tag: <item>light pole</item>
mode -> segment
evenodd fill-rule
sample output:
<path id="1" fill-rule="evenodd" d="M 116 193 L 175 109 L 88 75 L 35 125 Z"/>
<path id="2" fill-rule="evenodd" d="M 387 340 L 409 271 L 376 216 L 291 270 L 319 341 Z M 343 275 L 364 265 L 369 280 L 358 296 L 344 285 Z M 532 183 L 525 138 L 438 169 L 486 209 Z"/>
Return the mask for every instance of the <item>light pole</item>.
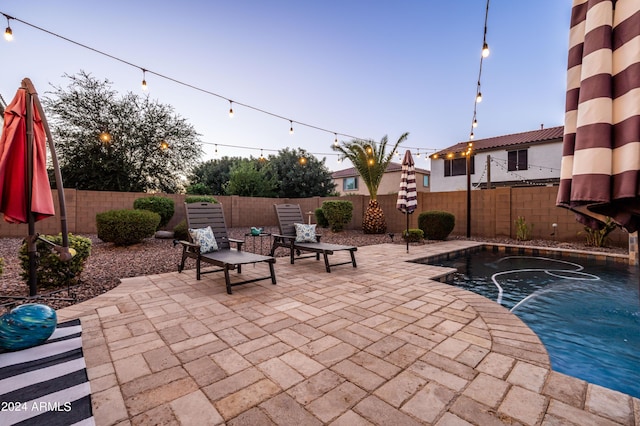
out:
<path id="1" fill-rule="evenodd" d="M 466 166 L 467 188 L 467 198 L 466 202 L 467 206 L 467 212 L 466 235 L 469 239 L 471 235 L 471 160 L 472 142 L 468 142 L 468 148 L 466 152 Z"/>

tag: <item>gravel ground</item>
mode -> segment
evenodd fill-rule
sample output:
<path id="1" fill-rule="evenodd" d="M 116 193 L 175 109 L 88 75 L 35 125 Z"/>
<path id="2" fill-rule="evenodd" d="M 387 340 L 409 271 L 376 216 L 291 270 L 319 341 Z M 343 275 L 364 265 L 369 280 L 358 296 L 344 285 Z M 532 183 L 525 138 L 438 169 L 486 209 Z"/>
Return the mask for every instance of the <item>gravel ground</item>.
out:
<path id="1" fill-rule="evenodd" d="M 81 276 L 81 284 L 72 290 L 76 301 L 65 301 L 47 300 L 45 303 L 57 309 L 92 298 L 117 286 L 122 278 L 176 271 L 180 258 L 181 250 L 180 246 L 174 247 L 172 239 L 149 238 L 142 243 L 127 247 L 118 247 L 110 243 L 104 243 L 94 235 L 81 235 L 92 240 L 92 250 Z M 0 238 L 0 257 L 4 259 L 4 273 L 0 277 L 0 295 L 28 296 L 28 285 L 20 276 L 22 271 L 17 254 L 23 239 L 17 238 Z M 389 234 L 375 235 L 366 235 L 359 231 L 348 230 L 337 234 L 323 228 L 323 241 L 328 242 L 361 246 L 392 242 Z M 563 248 L 606 252 L 620 254 L 628 254 L 628 250 L 621 248 L 587 248 L 583 243 L 561 243 L 556 241 L 538 240 L 523 242 L 503 238 L 497 239 L 472 239 L 477 241 L 545 247 L 559 247 Z M 246 228 L 234 228 L 229 230 L 230 237 L 247 240 L 243 249 L 258 253 L 262 250 L 263 254 L 267 254 L 270 248 L 270 238 L 266 237 L 261 238 L 245 237 Z M 0 298 L 0 315 L 11 308 L 8 304 L 12 300 Z M 280 247 L 275 255 L 279 257 L 289 254 Z M 195 263 L 188 259 L 186 268 L 195 268 Z M 394 239 L 396 244 L 404 244 L 397 234 Z M 66 287 L 58 296 L 67 297 Z M 264 232 L 276 232 L 276 228 L 266 228 Z M 422 243 L 412 243 L 412 245 L 431 243 L 427 241 Z M 467 239 L 459 237 L 450 238 Z"/>

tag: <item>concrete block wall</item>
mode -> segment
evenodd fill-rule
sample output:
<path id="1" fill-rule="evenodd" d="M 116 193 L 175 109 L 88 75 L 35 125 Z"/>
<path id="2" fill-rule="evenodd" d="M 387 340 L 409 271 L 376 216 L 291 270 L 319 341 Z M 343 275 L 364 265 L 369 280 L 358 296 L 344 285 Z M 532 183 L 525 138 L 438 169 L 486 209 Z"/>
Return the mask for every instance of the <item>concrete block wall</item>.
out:
<path id="1" fill-rule="evenodd" d="M 490 190 L 474 190 L 471 194 L 471 236 L 516 238 L 515 219 L 522 215 L 528 224 L 533 224 L 532 239 L 556 239 L 560 241 L 585 241 L 584 227 L 576 221 L 573 212 L 554 206 L 558 187 L 529 187 L 525 188 L 498 188 Z M 354 207 L 352 221 L 347 225 L 347 229 L 361 229 L 362 219 L 369 201 L 369 196 L 354 195 L 342 197 L 287 199 L 229 196 L 215 196 L 223 206 L 228 227 L 246 227 L 248 233 L 251 226 L 274 226 L 278 224 L 272 204 L 290 203 L 300 204 L 305 222 L 309 219 L 306 213 L 321 207 L 324 200 L 339 199 L 351 201 Z M 83 191 L 72 189 L 65 189 L 66 212 L 68 231 L 77 234 L 96 234 L 95 214 L 109 210 L 132 208 L 135 199 L 151 195 L 146 193 L 127 193 L 103 191 Z M 467 191 L 452 191 L 454 192 L 418 193 L 418 207 L 415 213 L 409 216 L 409 228 L 417 228 L 418 214 L 432 209 L 453 213 L 457 221 L 452 235 L 466 235 L 467 201 Z M 378 201 L 385 214 L 388 232 L 401 233 L 406 227 L 406 216 L 396 209 L 397 194 L 378 195 Z M 60 232 L 59 204 L 57 192 L 52 190 L 57 215 L 36 223 L 36 232 L 44 234 L 56 234 Z M 175 203 L 175 214 L 165 229 L 171 229 L 184 218 L 184 194 L 155 194 L 173 199 Z M 23 237 L 27 235 L 27 226 L 0 222 L 0 237 Z M 612 245 L 627 247 L 629 241 L 627 232 L 617 229 L 609 235 Z M 552 222 L 557 224 L 556 235 L 552 236 Z"/>

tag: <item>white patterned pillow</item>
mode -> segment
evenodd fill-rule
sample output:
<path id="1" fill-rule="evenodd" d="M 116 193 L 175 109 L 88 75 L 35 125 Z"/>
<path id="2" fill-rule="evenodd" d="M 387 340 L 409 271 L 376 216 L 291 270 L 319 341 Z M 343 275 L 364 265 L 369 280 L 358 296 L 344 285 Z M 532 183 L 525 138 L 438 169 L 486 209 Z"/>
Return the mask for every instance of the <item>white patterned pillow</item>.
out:
<path id="1" fill-rule="evenodd" d="M 210 226 L 205 228 L 189 229 L 189 232 L 194 242 L 200 246 L 200 252 L 203 254 L 209 253 L 218 250 L 218 246 L 214 235 Z"/>
<path id="2" fill-rule="evenodd" d="M 295 242 L 317 242 L 316 235 L 316 224 L 309 225 L 305 224 L 300 224 L 296 223 L 294 224 L 296 231 L 296 237 Z"/>

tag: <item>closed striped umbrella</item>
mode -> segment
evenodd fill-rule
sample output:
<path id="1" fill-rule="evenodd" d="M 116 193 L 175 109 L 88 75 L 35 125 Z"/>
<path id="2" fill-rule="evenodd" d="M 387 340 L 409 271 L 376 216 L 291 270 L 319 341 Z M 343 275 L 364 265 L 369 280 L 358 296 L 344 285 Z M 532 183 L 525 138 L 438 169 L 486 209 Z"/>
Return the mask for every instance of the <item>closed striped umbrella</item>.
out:
<path id="1" fill-rule="evenodd" d="M 407 236 L 409 229 L 409 222 L 408 215 L 413 213 L 417 207 L 417 195 L 415 171 L 415 165 L 410 150 L 406 150 L 402 165 L 402 169 L 400 186 L 396 208 L 406 215 L 407 223 Z M 408 238 L 407 240 L 407 253 L 409 249 Z"/>
<path id="2" fill-rule="evenodd" d="M 567 80 L 566 107 L 560 185 L 556 205 L 576 211 L 578 221 L 595 229 L 601 228 L 607 216 L 631 233 L 639 229 L 640 223 L 640 0 L 574 0 L 571 19 Z"/>

